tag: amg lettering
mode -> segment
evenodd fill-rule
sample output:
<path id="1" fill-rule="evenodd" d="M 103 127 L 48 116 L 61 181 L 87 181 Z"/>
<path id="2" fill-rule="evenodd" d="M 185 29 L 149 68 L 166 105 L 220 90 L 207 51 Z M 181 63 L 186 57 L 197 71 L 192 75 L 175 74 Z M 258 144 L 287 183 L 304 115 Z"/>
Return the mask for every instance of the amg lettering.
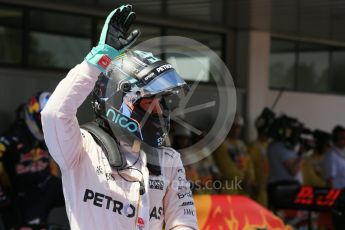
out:
<path id="1" fill-rule="evenodd" d="M 83 201 L 87 203 L 89 202 L 95 206 L 102 208 L 104 208 L 120 215 L 124 215 L 129 218 L 133 218 L 135 215 L 135 207 L 131 204 L 124 205 L 122 202 L 113 199 L 113 198 L 103 194 L 96 192 L 93 191 L 89 189 L 86 189 L 84 195 Z"/>

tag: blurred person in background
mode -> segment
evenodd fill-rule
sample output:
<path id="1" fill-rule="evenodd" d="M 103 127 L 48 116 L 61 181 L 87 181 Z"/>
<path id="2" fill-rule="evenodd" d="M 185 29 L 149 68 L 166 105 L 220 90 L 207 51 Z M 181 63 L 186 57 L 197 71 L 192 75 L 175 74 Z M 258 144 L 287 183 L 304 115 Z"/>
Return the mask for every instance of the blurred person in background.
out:
<path id="1" fill-rule="evenodd" d="M 325 175 L 328 185 L 332 187 L 341 189 L 345 187 L 345 128 L 341 126 L 336 126 L 333 130 L 332 134 L 332 138 L 333 146 L 327 154 L 325 162 Z"/>
<path id="2" fill-rule="evenodd" d="M 273 133 L 273 140 L 268 147 L 267 154 L 269 166 L 269 172 L 267 189 L 268 197 L 268 204 L 271 209 L 275 205 L 271 202 L 275 200 L 274 195 L 277 186 L 284 185 L 300 185 L 302 182 L 302 176 L 301 171 L 303 163 L 303 158 L 298 149 L 298 140 L 299 136 L 295 134 L 299 134 L 300 123 L 295 119 L 284 116 L 279 117 L 281 118 L 276 119 L 274 124 L 272 125 L 270 133 Z"/>
<path id="3" fill-rule="evenodd" d="M 17 114 L 17 119 L 0 138 L 0 168 L 1 182 L 4 187 L 4 191 L 2 197 L 7 197 L 9 201 L 5 207 L 5 211 L 2 213 L 5 223 L 7 229 L 13 224 L 19 224 L 23 225 L 30 224 L 41 224 L 45 222 L 50 209 L 56 205 L 64 205 L 61 180 L 57 177 L 58 173 L 58 168 L 51 158 L 47 150 L 43 137 L 40 113 L 46 104 L 51 94 L 48 92 L 39 92 L 32 96 L 29 101 L 18 109 Z M 16 210 L 11 212 L 7 210 Z M 16 220 L 20 217 L 20 221 Z"/>
<path id="4" fill-rule="evenodd" d="M 325 179 L 324 170 L 324 164 L 326 157 L 326 153 L 329 151 L 331 142 L 331 135 L 327 133 L 322 131 L 316 130 L 313 135 L 315 144 L 312 154 L 305 157 L 302 169 L 303 179 L 304 185 L 307 185 L 317 187 L 324 187 L 328 185 Z"/>
<path id="5" fill-rule="evenodd" d="M 345 128 L 341 126 L 336 126 L 332 132 L 332 140 L 333 144 L 326 156 L 325 163 L 325 177 L 329 186 L 334 188 L 341 189 L 345 189 Z M 334 229 L 338 230 L 344 229 L 345 223 L 345 216 L 344 212 L 342 213 L 333 213 L 333 219 Z"/>
<path id="6" fill-rule="evenodd" d="M 235 115 L 234 123 L 229 133 L 227 138 L 221 146 L 214 152 L 213 157 L 215 163 L 221 175 L 222 179 L 226 185 L 222 192 L 228 194 L 239 194 L 250 195 L 252 190 L 253 184 L 255 180 L 254 168 L 246 145 L 241 139 L 241 133 L 244 123 L 243 119 L 240 115 Z"/>
<path id="7" fill-rule="evenodd" d="M 267 194 L 266 190 L 268 174 L 269 174 L 269 169 L 267 155 L 267 150 L 269 143 L 269 135 L 268 137 L 269 128 L 268 121 L 265 121 L 259 117 L 258 118 L 255 125 L 257 130 L 258 135 L 257 140 L 250 144 L 248 151 L 251 157 L 253 164 L 255 176 L 255 180 L 252 194 L 254 199 L 263 206 L 267 206 Z"/>
<path id="8" fill-rule="evenodd" d="M 313 133 L 314 146 L 312 151 L 310 155 L 306 155 L 304 158 L 304 162 L 302 168 L 303 180 L 303 184 L 314 187 L 326 187 L 327 185 L 324 172 L 324 164 L 326 157 L 326 153 L 330 150 L 331 144 L 331 135 L 325 131 L 315 130 Z M 316 224 L 319 229 L 332 229 L 332 216 L 330 212 L 322 212 L 318 213 L 314 213 L 316 220 Z"/>

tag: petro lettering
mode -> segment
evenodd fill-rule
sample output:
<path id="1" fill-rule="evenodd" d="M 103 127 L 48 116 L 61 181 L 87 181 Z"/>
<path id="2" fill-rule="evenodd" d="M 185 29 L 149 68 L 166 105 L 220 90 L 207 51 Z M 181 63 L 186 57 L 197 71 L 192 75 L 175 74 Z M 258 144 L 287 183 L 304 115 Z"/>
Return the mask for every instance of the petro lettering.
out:
<path id="1" fill-rule="evenodd" d="M 112 211 L 120 215 L 123 215 L 129 218 L 133 218 L 135 215 L 136 210 L 134 206 L 132 204 L 128 204 L 124 205 L 121 201 L 115 200 L 111 197 L 101 193 L 95 192 L 89 189 L 86 189 L 84 194 L 83 201 L 83 202 L 92 204 L 92 205 Z"/>
<path id="2" fill-rule="evenodd" d="M 168 69 L 174 68 L 171 66 L 173 65 L 168 64 L 164 64 L 166 65 L 163 65 L 157 68 L 156 69 L 157 72 L 160 73 Z"/>

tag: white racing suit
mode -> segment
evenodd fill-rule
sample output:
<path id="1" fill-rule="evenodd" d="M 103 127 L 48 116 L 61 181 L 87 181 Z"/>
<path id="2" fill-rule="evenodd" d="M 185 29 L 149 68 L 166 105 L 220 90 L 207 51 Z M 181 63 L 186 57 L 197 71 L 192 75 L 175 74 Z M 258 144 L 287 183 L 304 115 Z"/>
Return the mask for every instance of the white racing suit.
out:
<path id="1" fill-rule="evenodd" d="M 76 116 L 77 110 L 92 90 L 100 72 L 97 68 L 90 65 L 84 61 L 69 72 L 66 78 L 59 83 L 42 113 L 42 122 L 45 140 L 51 154 L 60 167 L 62 173 L 63 187 L 67 213 L 72 230 L 101 230 L 162 229 L 165 224 L 165 229 L 198 229 L 194 204 L 191 192 L 186 182 L 184 170 L 179 153 L 170 148 L 158 148 L 158 153 L 163 173 L 159 176 L 149 175 L 146 165 L 146 159 L 145 154 L 140 154 L 141 160 L 133 166 L 137 170 L 124 170 L 119 172 L 111 168 L 102 149 L 88 132 L 80 129 Z M 121 151 L 124 151 L 129 165 L 137 155 L 131 152 L 130 146 L 120 146 Z M 144 180 L 145 190 L 145 195 L 139 195 L 140 187 L 139 180 Z"/>

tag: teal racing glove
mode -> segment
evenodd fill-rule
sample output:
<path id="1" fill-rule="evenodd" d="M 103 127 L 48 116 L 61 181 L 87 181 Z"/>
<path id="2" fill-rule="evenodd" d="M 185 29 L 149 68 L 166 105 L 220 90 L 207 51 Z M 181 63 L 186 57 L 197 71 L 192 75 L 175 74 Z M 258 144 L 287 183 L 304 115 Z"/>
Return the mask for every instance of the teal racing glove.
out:
<path id="1" fill-rule="evenodd" d="M 131 32 L 128 37 L 125 37 L 130 27 L 134 21 L 136 17 L 135 13 L 132 10 L 132 5 L 123 5 L 110 13 L 107 18 L 103 27 L 98 45 L 92 49 L 85 59 L 86 61 L 95 66 L 104 73 L 107 67 L 114 59 L 128 48 L 136 41 L 140 34 L 140 31 L 136 29 Z"/>

